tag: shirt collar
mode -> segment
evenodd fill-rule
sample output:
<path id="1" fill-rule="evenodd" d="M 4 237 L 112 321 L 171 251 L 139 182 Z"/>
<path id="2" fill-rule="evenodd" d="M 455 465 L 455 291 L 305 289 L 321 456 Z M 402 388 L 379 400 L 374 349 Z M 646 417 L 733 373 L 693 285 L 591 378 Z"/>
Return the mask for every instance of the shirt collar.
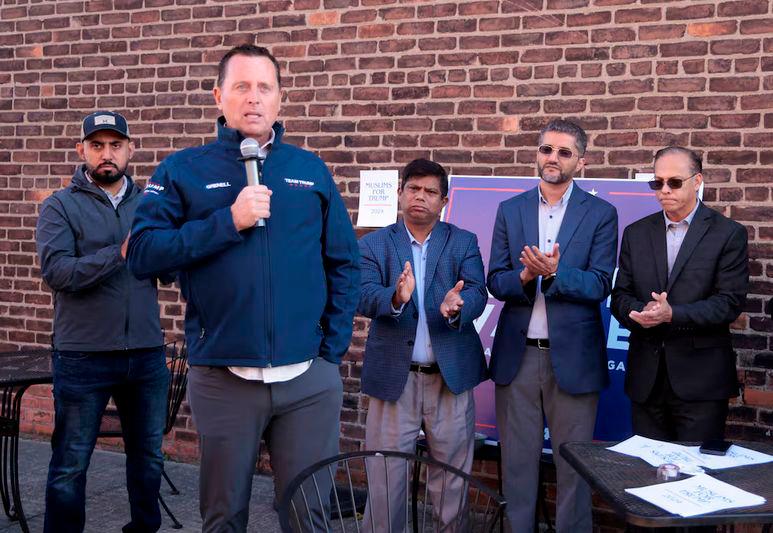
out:
<path id="1" fill-rule="evenodd" d="M 426 245 L 429 240 L 431 236 L 431 232 L 429 233 L 425 239 L 424 243 L 419 243 L 417 239 L 413 236 L 407 226 L 407 225 L 404 224 L 407 233 L 411 244 L 416 244 L 420 246 L 422 246 Z"/>
<path id="2" fill-rule="evenodd" d="M 128 181 L 124 175 L 122 178 L 122 185 L 119 191 L 114 195 L 112 194 L 95 182 L 88 171 L 84 169 L 84 174 L 86 178 L 89 182 L 93 184 L 110 197 L 114 199 L 118 199 L 122 198 L 125 194 L 128 186 Z"/>
<path id="3" fill-rule="evenodd" d="M 557 206 L 562 207 L 567 204 L 573 190 L 573 179 L 565 192 L 562 196 L 557 205 Z M 537 186 L 540 203 L 545 203 L 543 204 L 549 205 L 549 204 L 542 194 L 539 186 Z"/>
<path id="4" fill-rule="evenodd" d="M 261 159 L 265 159 L 268 155 L 275 140 L 276 133 L 272 127 L 268 141 L 264 144 L 259 147 L 258 156 Z"/>
<path id="5" fill-rule="evenodd" d="M 678 222 L 674 222 L 670 220 L 663 210 L 663 215 L 665 222 L 666 230 L 672 223 L 677 225 L 685 223 L 689 226 L 691 224 L 694 217 L 700 205 L 700 200 L 698 200 L 695 206 L 691 212 L 682 220 Z"/>

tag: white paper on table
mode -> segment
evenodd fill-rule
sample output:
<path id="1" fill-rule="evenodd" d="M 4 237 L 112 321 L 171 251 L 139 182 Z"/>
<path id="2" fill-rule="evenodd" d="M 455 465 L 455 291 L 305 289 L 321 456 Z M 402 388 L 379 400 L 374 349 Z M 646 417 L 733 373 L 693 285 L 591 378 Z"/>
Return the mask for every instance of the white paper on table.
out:
<path id="1" fill-rule="evenodd" d="M 748 492 L 718 480 L 706 474 L 699 474 L 683 480 L 624 490 L 671 513 L 686 517 L 690 517 L 726 509 L 761 505 L 765 503 L 765 498 Z"/>
<path id="2" fill-rule="evenodd" d="M 699 453 L 699 446 L 689 447 L 636 435 L 608 449 L 624 454 L 641 458 L 653 466 L 658 466 L 665 463 L 675 464 L 680 468 L 680 472 L 691 475 L 702 472 L 704 467 L 713 470 L 753 464 L 760 464 L 773 461 L 773 456 L 735 445 L 731 446 L 725 456 L 718 456 Z"/>
<path id="3" fill-rule="evenodd" d="M 668 442 L 651 439 L 637 435 L 607 449 L 623 454 L 641 458 L 654 467 L 668 463 L 677 465 L 682 473 L 693 475 L 702 472 L 701 466 L 703 466 L 700 456 L 701 454 L 695 453 L 685 446 Z"/>
<path id="4" fill-rule="evenodd" d="M 699 446 L 691 447 L 687 448 L 699 456 L 702 462 L 703 467 L 714 470 L 754 464 L 761 464 L 773 461 L 773 456 L 736 445 L 732 445 L 723 456 L 700 453 Z"/>
<path id="5" fill-rule="evenodd" d="M 360 186 L 358 220 L 356 224 L 360 227 L 385 227 L 397 221 L 397 203 L 398 179 L 398 170 L 369 170 L 360 172 Z"/>

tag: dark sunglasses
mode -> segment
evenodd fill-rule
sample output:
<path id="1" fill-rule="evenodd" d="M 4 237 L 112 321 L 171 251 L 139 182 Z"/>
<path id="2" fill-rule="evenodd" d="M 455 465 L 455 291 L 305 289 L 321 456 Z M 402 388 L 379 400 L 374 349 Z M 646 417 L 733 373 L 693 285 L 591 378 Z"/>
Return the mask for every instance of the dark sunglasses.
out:
<path id="1" fill-rule="evenodd" d="M 544 144 L 538 147 L 538 151 L 542 154 L 548 156 L 552 154 L 554 150 L 557 150 L 557 153 L 560 158 L 569 159 L 573 157 L 574 153 L 570 150 L 566 148 L 557 148 L 546 144 Z"/>
<path id="2" fill-rule="evenodd" d="M 685 182 L 695 177 L 697 173 L 689 177 L 684 179 L 676 178 L 669 178 L 665 180 L 660 179 L 656 179 L 648 181 L 649 187 L 653 190 L 662 190 L 666 183 L 670 189 L 680 189 Z"/>

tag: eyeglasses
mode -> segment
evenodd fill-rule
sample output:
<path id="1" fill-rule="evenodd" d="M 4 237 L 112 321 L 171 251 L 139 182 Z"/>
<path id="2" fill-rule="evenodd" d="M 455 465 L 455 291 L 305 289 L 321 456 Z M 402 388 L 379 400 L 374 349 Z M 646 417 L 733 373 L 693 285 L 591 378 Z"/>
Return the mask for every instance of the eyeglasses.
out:
<path id="1" fill-rule="evenodd" d="M 674 177 L 663 180 L 664 179 L 656 179 L 648 181 L 649 187 L 653 190 L 661 190 L 667 184 L 670 189 L 680 189 L 685 182 L 695 177 L 697 173 L 686 178 L 682 179 Z"/>
<path id="2" fill-rule="evenodd" d="M 557 148 L 551 145 L 545 144 L 538 147 L 539 153 L 548 156 L 552 154 L 555 149 L 559 157 L 564 159 L 568 159 L 573 158 L 574 154 L 570 149 L 566 148 Z"/>

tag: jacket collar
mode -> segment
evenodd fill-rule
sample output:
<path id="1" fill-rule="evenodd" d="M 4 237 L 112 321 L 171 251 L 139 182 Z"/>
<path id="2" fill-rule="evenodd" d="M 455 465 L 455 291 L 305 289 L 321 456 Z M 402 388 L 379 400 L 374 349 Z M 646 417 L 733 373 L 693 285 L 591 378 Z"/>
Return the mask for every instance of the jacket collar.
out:
<path id="1" fill-rule="evenodd" d="M 77 168 L 71 180 L 72 190 L 84 192 L 91 194 L 109 203 L 109 199 L 106 193 L 99 187 L 88 179 L 85 174 L 85 164 L 81 164 Z M 129 198 L 135 194 L 139 194 L 139 190 L 135 185 L 130 175 L 126 174 L 127 188 L 124 196 L 124 200 Z"/>
<path id="2" fill-rule="evenodd" d="M 228 148 L 239 150 L 241 142 L 246 138 L 238 130 L 228 127 L 226 124 L 224 116 L 220 116 L 217 120 L 217 140 Z M 273 146 L 274 149 L 280 144 L 285 130 L 280 122 L 275 122 L 272 128 L 273 128 L 275 135 Z"/>

